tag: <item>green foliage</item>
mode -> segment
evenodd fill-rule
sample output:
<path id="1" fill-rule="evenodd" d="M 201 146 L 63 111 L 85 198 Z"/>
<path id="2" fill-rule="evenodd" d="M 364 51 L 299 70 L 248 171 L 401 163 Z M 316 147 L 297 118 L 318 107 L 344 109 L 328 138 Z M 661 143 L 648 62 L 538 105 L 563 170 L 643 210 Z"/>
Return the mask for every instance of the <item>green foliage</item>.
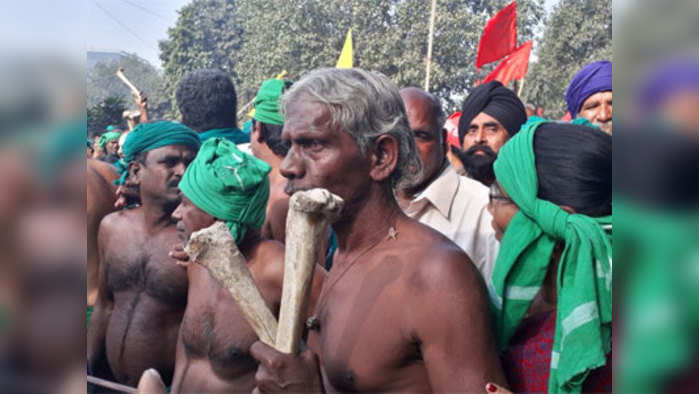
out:
<path id="1" fill-rule="evenodd" d="M 129 98 L 124 102 L 127 109 L 138 109 L 130 90 L 115 74 L 118 67 L 123 67 L 128 78 L 136 87 L 144 92 L 148 99 L 149 117 L 154 120 L 163 118 L 169 110 L 169 100 L 164 93 L 162 76 L 155 67 L 143 59 L 134 54 L 128 54 L 124 53 L 119 60 L 98 63 L 87 72 L 87 92 L 88 106 L 95 106 L 110 97 L 116 97 Z M 121 113 L 119 120 L 121 122 Z"/>
<path id="2" fill-rule="evenodd" d="M 253 98 L 262 81 L 275 76 L 283 70 L 288 70 L 287 78 L 296 80 L 308 71 L 321 67 L 334 67 L 349 28 L 353 29 L 355 67 L 379 71 L 391 78 L 400 86 L 424 86 L 430 7 L 430 1 L 386 0 L 355 0 L 339 1 L 317 0 L 239 0 L 235 2 L 218 0 L 195 0 L 179 11 L 180 15 L 176 25 L 168 31 L 169 38 L 160 44 L 168 95 L 172 98 L 177 81 L 189 70 L 205 67 L 215 67 L 230 73 L 237 88 L 241 107 Z M 448 111 L 457 110 L 463 96 L 489 69 L 477 74 L 474 66 L 477 48 L 486 20 L 510 1 L 440 0 L 437 4 L 430 90 L 442 99 Z M 543 0 L 520 0 L 518 24 L 520 43 L 532 38 L 536 27 L 543 17 Z"/>
<path id="3" fill-rule="evenodd" d="M 587 63 L 598 60 L 612 60 L 612 17 L 611 0 L 561 0 L 545 23 L 546 29 L 536 52 L 537 62 L 530 65 L 523 92 L 524 100 L 545 108 L 545 116 L 559 118 L 566 113 L 565 93 L 569 83 L 575 73 Z"/>
<path id="4" fill-rule="evenodd" d="M 195 0 L 178 11 L 179 15 L 176 25 L 168 29 L 168 39 L 159 42 L 160 54 L 164 72 L 164 88 L 167 96 L 171 101 L 173 115 L 178 113 L 174 95 L 177 83 L 188 71 L 205 68 L 216 68 L 231 74 L 236 87 L 239 83 L 236 65 L 238 61 L 241 47 L 242 31 L 240 26 L 236 3 L 232 1 L 214 0 Z"/>
<path id="5" fill-rule="evenodd" d="M 106 131 L 106 127 L 110 125 L 121 126 L 123 125 L 122 118 L 122 114 L 125 109 L 125 104 L 123 98 L 119 97 L 108 97 L 100 102 L 87 108 L 87 129 L 88 135 L 101 134 Z"/>

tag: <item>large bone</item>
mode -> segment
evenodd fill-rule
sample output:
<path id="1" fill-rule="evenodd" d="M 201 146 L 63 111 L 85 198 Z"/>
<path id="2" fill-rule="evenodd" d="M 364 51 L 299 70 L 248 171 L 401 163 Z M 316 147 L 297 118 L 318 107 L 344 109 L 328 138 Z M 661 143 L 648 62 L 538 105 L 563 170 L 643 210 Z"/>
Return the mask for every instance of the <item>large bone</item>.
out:
<path id="1" fill-rule="evenodd" d="M 139 101 L 142 99 L 140 91 L 136 88 L 136 86 L 128 79 L 124 73 L 124 69 L 123 67 L 119 67 L 116 72 L 116 76 L 124 82 L 130 89 L 132 93 Z"/>
<path id="2" fill-rule="evenodd" d="M 285 254 L 285 263 L 282 298 L 275 347 L 280 352 L 292 354 L 298 352 L 299 342 L 301 337 L 305 311 L 309 294 L 310 285 L 318 255 L 318 251 L 329 224 L 337 220 L 344 204 L 341 198 L 324 189 L 314 189 L 295 193 L 290 199 L 286 227 Z"/>
<path id="3" fill-rule="evenodd" d="M 273 347 L 277 328 L 277 323 L 274 316 L 268 308 L 257 287 L 251 275 L 245 258 L 239 250 L 228 228 L 223 222 L 218 221 L 211 226 L 193 233 L 184 249 L 193 261 L 206 267 L 209 271 L 223 286 L 232 296 L 242 311 L 246 319 L 262 342 Z"/>

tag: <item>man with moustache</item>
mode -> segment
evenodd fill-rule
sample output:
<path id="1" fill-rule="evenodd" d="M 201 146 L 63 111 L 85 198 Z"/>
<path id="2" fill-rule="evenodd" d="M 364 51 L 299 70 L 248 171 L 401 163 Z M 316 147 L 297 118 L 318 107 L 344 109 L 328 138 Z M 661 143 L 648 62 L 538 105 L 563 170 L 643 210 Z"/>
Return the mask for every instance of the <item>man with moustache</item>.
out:
<path id="1" fill-rule="evenodd" d="M 415 143 L 423 165 L 423 172 L 415 184 L 396 191 L 396 197 L 403 211 L 410 217 L 437 230 L 462 248 L 471 259 L 486 280 L 488 280 L 498 251 L 498 243 L 490 223 L 492 218 L 487 209 L 489 189 L 479 182 L 458 174 L 446 158 L 446 154 L 448 147 L 446 131 L 441 125 L 445 124 L 443 111 L 439 101 L 435 96 L 418 88 L 410 87 L 399 90 L 405 106 L 409 124 L 414 136 Z"/>
<path id="2" fill-rule="evenodd" d="M 226 223 L 240 251 L 246 259 L 250 272 L 268 307 L 276 316 L 281 302 L 284 265 L 284 247 L 280 242 L 260 239 L 260 229 L 265 219 L 265 209 L 270 190 L 268 174 L 271 167 L 261 160 L 240 151 L 232 141 L 222 137 L 213 137 L 204 142 L 196 158 L 189 166 L 179 184 L 182 194 L 182 202 L 172 214 L 183 242 L 187 241 L 192 233 L 210 226 L 218 219 Z M 256 336 L 234 299 L 206 268 L 198 264 L 188 263 L 188 258 L 180 242 L 170 254 L 185 264 L 189 283 L 187 304 L 179 333 L 172 389 L 172 393 L 198 393 L 249 392 L 255 387 L 254 376 L 257 364 L 248 351 Z M 313 308 L 322 283 L 324 270 L 317 266 L 309 310 Z"/>
<path id="3" fill-rule="evenodd" d="M 158 370 L 167 384 L 171 381 L 175 359 L 175 349 L 180 324 L 187 301 L 187 275 L 168 255 L 170 248 L 179 240 L 172 213 L 180 202 L 179 183 L 188 164 L 193 160 L 200 145 L 199 136 L 191 129 L 179 123 L 162 121 L 153 123 L 139 124 L 127 137 L 123 149 L 128 169 L 128 178 L 138 188 L 141 205 L 137 208 L 118 211 L 105 216 L 98 229 L 98 250 L 100 265 L 98 297 L 91 320 L 87 343 L 87 357 L 88 371 L 97 376 L 135 387 L 144 370 L 151 368 Z"/>
<path id="4" fill-rule="evenodd" d="M 588 64 L 579 71 L 573 78 L 566 92 L 566 101 L 568 109 L 572 119 L 579 117 L 585 118 L 592 124 L 597 126 L 608 134 L 612 134 L 612 63 L 608 61 L 596 61 Z"/>
<path id="5" fill-rule="evenodd" d="M 462 144 L 462 150 L 457 154 L 463 164 L 468 176 L 488 186 L 492 184 L 494 180 L 493 164 L 502 145 L 514 135 L 527 120 L 527 116 L 524 105 L 513 91 L 506 88 L 498 81 L 493 81 L 476 87 L 464 101 L 459 122 L 459 134 Z"/>
<path id="6" fill-rule="evenodd" d="M 340 391 L 375 392 L 481 392 L 488 381 L 505 382 L 493 340 L 486 292 L 482 278 L 468 257 L 460 248 L 437 231 L 406 216 L 395 201 L 394 191 L 416 182 L 421 166 L 402 101 L 395 84 L 382 74 L 355 69 L 317 69 L 298 81 L 281 99 L 286 118 L 281 137 L 292 144 L 279 169 L 287 180 L 287 193 L 321 187 L 343 198 L 345 205 L 333 228 L 337 235 L 338 247 L 312 318 L 307 320 L 309 349 L 299 355 L 283 354 L 258 341 L 250 349 L 251 355 L 261 362 L 255 377 L 259 392 L 279 391 L 294 392 Z"/>

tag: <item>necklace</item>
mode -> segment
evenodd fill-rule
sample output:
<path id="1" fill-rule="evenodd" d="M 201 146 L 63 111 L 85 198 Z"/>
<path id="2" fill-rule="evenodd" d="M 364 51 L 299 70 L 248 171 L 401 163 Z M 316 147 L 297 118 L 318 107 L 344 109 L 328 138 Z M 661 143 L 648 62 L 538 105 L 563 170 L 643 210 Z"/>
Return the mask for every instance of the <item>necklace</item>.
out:
<path id="1" fill-rule="evenodd" d="M 321 292 L 316 309 L 317 313 L 307 319 L 306 324 L 307 329 L 312 330 L 318 330 L 320 327 L 320 321 L 317 316 L 324 309 L 327 302 L 327 298 L 326 296 L 330 291 L 360 258 L 364 256 L 376 247 L 383 241 L 387 239 L 396 239 L 398 233 L 392 225 L 389 229 L 388 233 L 385 237 L 381 238 L 363 251 L 343 268 L 339 275 L 336 276 L 333 281 L 328 284 L 324 283 Z"/>

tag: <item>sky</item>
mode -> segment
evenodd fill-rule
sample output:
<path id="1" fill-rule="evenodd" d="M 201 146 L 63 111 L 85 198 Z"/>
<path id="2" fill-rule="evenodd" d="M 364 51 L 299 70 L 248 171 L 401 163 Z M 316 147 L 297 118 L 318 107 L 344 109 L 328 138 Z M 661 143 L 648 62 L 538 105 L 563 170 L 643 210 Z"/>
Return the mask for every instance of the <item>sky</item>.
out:
<path id="1" fill-rule="evenodd" d="M 125 52 L 134 53 L 147 60 L 156 67 L 161 68 L 159 57 L 158 41 L 167 38 L 167 29 L 175 24 L 178 15 L 177 10 L 192 0 L 87 0 L 87 51 Z M 560 0 L 545 0 L 545 7 L 548 12 Z"/>

